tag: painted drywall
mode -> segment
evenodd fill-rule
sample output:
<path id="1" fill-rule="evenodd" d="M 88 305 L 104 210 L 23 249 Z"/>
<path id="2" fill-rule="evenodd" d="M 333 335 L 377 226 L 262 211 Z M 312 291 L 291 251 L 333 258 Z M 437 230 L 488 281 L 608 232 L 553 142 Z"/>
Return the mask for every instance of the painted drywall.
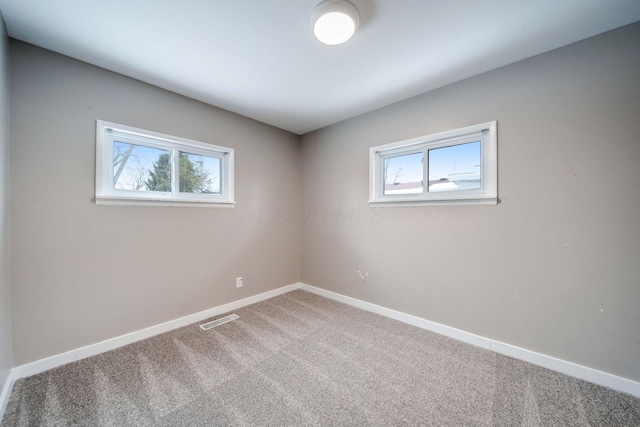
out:
<path id="1" fill-rule="evenodd" d="M 640 377 L 640 140 L 640 54 L 640 24 L 634 24 L 422 95 L 303 136 L 301 155 L 302 191 L 302 232 L 301 281 L 312 285 L 497 340 L 638 381 Z M 368 208 L 369 147 L 493 120 L 498 120 L 499 200 L 498 206 L 456 206 Z"/>
<path id="2" fill-rule="evenodd" d="M 270 213 L 277 206 L 299 206 L 299 136 L 283 131 L 22 42 L 11 40 L 11 146 L 14 364 L 19 365 L 257 294 L 299 281 L 300 224 L 276 220 Z M 234 148 L 236 208 L 105 206 L 94 205 L 95 121 L 99 119 Z M 244 288 L 235 288 L 235 277 L 244 276 Z"/>
<path id="3" fill-rule="evenodd" d="M 0 390 L 2 388 L 12 367 L 12 341 L 11 318 L 11 267 L 10 244 L 10 203 L 9 170 L 9 42 L 3 18 L 0 13 Z"/>

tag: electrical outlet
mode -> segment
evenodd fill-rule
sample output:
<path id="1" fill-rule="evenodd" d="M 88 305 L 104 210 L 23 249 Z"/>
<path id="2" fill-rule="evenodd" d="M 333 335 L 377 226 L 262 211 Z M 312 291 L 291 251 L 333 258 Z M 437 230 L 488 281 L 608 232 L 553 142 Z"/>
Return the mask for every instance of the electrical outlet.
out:
<path id="1" fill-rule="evenodd" d="M 241 288 L 243 285 L 243 277 L 237 277 L 236 280 L 236 288 Z"/>

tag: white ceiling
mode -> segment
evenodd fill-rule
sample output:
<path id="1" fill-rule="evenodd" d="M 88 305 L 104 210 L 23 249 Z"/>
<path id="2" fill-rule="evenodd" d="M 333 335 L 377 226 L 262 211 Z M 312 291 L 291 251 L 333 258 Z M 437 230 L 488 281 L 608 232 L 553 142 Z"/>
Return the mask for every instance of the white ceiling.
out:
<path id="1" fill-rule="evenodd" d="M 302 134 L 492 69 L 640 20 L 640 0 L 352 0 L 362 15 L 360 29 L 350 41 L 340 46 L 324 46 L 313 38 L 309 17 L 318 0 L 0 0 L 0 7 L 10 36 L 155 85 L 296 133 Z"/>

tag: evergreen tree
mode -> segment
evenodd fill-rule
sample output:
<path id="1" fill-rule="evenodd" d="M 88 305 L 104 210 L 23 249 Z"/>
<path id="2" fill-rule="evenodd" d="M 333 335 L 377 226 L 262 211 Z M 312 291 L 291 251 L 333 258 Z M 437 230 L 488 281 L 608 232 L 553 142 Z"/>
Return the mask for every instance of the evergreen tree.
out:
<path id="1" fill-rule="evenodd" d="M 188 154 L 181 152 L 179 156 L 179 171 L 180 175 L 179 186 L 179 191 L 189 193 L 211 193 L 211 180 L 208 176 L 208 172 L 205 168 L 202 160 L 199 160 L 192 162 Z"/>
<path id="2" fill-rule="evenodd" d="M 149 177 L 146 182 L 146 185 L 149 191 L 171 191 L 171 158 L 170 154 L 161 154 L 153 166 L 153 171 L 149 171 Z"/>
<path id="3" fill-rule="evenodd" d="M 179 157 L 179 191 L 186 193 L 211 193 L 212 191 L 210 178 L 202 160 L 191 161 L 189 154 L 180 152 Z M 149 177 L 145 183 L 149 191 L 171 191 L 171 158 L 170 154 L 161 154 L 153 166 L 153 171 L 149 171 Z"/>

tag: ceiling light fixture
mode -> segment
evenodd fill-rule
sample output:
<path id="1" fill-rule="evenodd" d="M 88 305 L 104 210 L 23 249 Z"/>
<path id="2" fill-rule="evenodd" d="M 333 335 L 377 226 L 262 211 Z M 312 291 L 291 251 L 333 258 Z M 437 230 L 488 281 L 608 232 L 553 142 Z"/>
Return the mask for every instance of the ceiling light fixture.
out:
<path id="1" fill-rule="evenodd" d="M 325 0 L 317 5 L 313 10 L 311 14 L 310 19 L 315 37 L 321 42 L 328 45 L 338 45 L 346 42 L 352 37 L 359 25 L 359 13 L 355 6 L 346 0 Z"/>

